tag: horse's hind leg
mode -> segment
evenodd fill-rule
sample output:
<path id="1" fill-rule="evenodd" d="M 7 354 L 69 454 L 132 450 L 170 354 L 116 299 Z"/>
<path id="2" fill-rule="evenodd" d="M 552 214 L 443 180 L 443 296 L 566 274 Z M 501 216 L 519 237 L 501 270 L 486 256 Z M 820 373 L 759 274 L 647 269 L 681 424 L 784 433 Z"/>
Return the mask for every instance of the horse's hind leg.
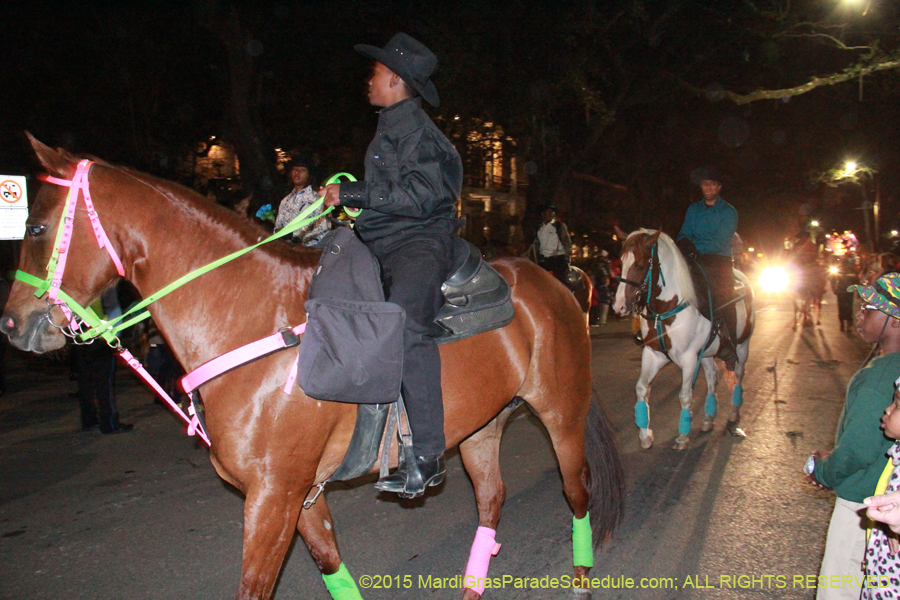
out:
<path id="1" fill-rule="evenodd" d="M 470 555 L 465 575 L 466 582 L 473 582 L 473 588 L 467 588 L 463 596 L 464 600 L 475 600 L 481 597 L 484 587 L 477 579 L 486 577 L 489 561 L 494 549 L 492 542 L 500 518 L 502 506 L 505 500 L 506 488 L 501 476 L 499 460 L 499 451 L 501 438 L 505 424 L 521 402 L 517 400 L 508 405 L 502 412 L 483 428 L 461 443 L 459 447 L 464 466 L 473 483 L 479 516 L 479 527 Z"/>
<path id="2" fill-rule="evenodd" d="M 712 430 L 717 412 L 717 404 L 716 393 L 718 373 L 713 356 L 701 359 L 707 384 L 707 394 L 705 403 L 704 418 L 701 429 L 704 433 Z"/>
<path id="3" fill-rule="evenodd" d="M 740 418 L 740 410 L 743 400 L 743 396 L 742 381 L 745 373 L 745 369 L 749 354 L 749 338 L 736 347 L 736 353 L 738 357 L 735 367 L 735 385 L 732 394 L 732 409 L 728 420 L 730 425 L 738 424 Z"/>
<path id="4" fill-rule="evenodd" d="M 352 600 L 362 598 L 354 580 L 342 562 L 335 537 L 333 522 L 325 497 L 321 495 L 312 506 L 301 511 L 297 524 L 297 530 L 307 547 L 315 563 L 322 574 L 326 585 L 333 598 Z"/>
<path id="5" fill-rule="evenodd" d="M 613 527 L 611 523 L 617 521 L 616 496 L 621 488 L 620 480 L 604 491 L 613 498 L 592 498 L 587 486 L 589 482 L 594 488 L 594 480 L 601 481 L 611 479 L 601 472 L 601 467 L 610 469 L 616 473 L 611 478 L 617 480 L 621 475 L 611 433 L 605 423 L 601 426 L 607 429 L 606 433 L 595 431 L 586 434 L 586 424 L 592 421 L 591 417 L 578 412 L 580 407 L 560 400 L 558 406 L 570 405 L 567 410 L 541 411 L 539 415 L 551 439 L 562 476 L 564 493 L 574 514 L 573 527 L 573 563 L 574 571 L 573 586 L 570 598 L 590 598 L 589 572 L 593 565 L 593 534 L 604 537 L 610 533 Z M 612 453 L 605 458 L 607 465 L 595 464 L 596 469 L 591 470 L 586 454 L 585 435 L 601 436 L 603 444 L 613 447 Z M 596 529 L 589 524 L 588 509 L 593 502 L 595 511 L 591 520 L 597 523 Z M 592 408 L 598 413 L 592 417 L 599 429 L 602 417 L 598 406 Z M 597 513 L 603 508 L 611 509 L 609 514 Z M 603 503 L 608 500 L 611 506 L 604 507 Z M 605 485 L 601 484 L 597 491 Z M 609 452 L 609 446 L 604 451 Z"/>

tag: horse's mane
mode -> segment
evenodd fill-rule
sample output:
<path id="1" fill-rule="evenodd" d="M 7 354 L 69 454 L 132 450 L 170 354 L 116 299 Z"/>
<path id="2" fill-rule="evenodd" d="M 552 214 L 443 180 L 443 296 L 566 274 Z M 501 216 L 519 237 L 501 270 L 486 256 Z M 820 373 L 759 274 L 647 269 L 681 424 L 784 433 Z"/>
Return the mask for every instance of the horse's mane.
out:
<path id="1" fill-rule="evenodd" d="M 127 175 L 175 203 L 187 205 L 192 211 L 198 211 L 210 223 L 218 225 L 239 235 L 247 246 L 269 236 L 271 232 L 235 211 L 211 201 L 196 191 L 181 184 L 160 178 L 127 166 L 110 164 L 104 161 L 97 161 L 110 168 Z M 289 262 L 303 266 L 314 266 L 318 259 L 308 248 L 301 246 L 293 246 L 275 241 L 260 247 L 256 250 L 271 253 L 287 259 Z"/>
<path id="2" fill-rule="evenodd" d="M 670 278 L 674 277 L 681 292 L 681 300 L 693 306 L 697 306 L 697 298 L 689 267 L 682 254 L 670 236 L 660 231 L 658 242 L 658 249 L 661 262 L 671 263 L 674 267 L 674 274 L 667 273 L 666 277 Z M 630 235 L 640 234 L 653 235 L 657 231 L 648 229 L 639 229 Z"/>

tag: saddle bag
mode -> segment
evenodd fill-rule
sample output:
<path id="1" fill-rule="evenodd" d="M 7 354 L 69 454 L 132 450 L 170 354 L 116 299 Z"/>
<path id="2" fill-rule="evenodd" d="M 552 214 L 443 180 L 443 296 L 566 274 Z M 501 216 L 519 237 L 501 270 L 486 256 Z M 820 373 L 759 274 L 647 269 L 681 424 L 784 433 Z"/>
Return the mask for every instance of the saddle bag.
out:
<path id="1" fill-rule="evenodd" d="M 399 305 L 385 301 L 379 267 L 375 258 L 350 228 L 342 227 L 331 232 L 322 240 L 323 254 L 310 283 L 309 299 L 305 304 L 307 324 L 300 347 L 298 359 L 297 382 L 307 395 L 317 399 L 362 404 L 393 403 L 399 396 L 403 362 L 403 333 L 406 315 Z"/>
<path id="2" fill-rule="evenodd" d="M 324 299 L 312 299 L 305 304 L 308 316 L 298 360 L 298 383 L 307 395 L 317 399 L 363 404 L 387 403 L 396 401 L 399 395 L 403 361 L 403 331 L 406 314 L 401 307 L 393 303 Z"/>

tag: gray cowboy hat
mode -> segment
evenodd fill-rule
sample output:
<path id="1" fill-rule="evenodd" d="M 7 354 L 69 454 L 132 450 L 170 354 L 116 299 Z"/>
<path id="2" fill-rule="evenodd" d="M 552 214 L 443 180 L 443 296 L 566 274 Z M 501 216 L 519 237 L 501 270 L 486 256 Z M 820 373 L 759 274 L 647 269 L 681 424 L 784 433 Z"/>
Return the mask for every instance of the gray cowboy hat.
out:
<path id="1" fill-rule="evenodd" d="M 404 33 L 396 33 L 383 49 L 374 46 L 363 44 L 354 45 L 354 50 L 383 64 L 408 84 L 430 104 L 435 107 L 439 107 L 439 98 L 438 93 L 430 78 L 438 64 L 438 59 L 428 48 L 410 36 Z"/>

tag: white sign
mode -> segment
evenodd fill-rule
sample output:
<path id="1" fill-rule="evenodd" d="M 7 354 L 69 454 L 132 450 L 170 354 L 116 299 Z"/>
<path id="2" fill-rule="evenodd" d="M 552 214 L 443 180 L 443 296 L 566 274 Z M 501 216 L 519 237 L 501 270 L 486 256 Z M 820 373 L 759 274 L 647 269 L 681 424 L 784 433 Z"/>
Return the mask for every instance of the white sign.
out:
<path id="1" fill-rule="evenodd" d="M 25 176 L 16 176 L 0 175 L 0 239 L 24 239 L 25 227 L 28 214 L 26 180 Z"/>

